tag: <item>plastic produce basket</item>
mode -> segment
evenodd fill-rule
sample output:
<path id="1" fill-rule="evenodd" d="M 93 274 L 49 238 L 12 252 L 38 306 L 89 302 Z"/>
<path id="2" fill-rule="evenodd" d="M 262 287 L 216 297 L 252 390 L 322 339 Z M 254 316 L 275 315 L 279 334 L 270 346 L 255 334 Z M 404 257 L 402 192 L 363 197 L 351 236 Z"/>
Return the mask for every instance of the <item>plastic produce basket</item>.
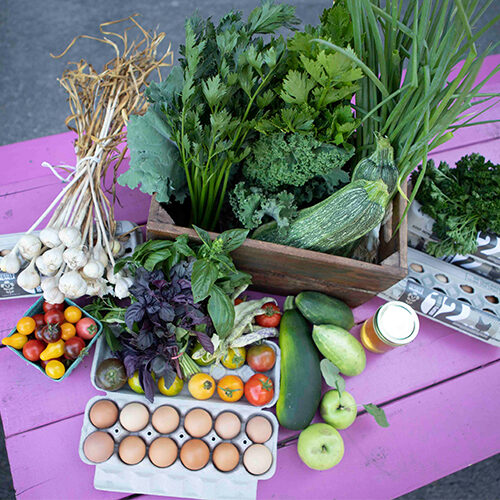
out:
<path id="1" fill-rule="evenodd" d="M 102 324 L 95 318 L 88 313 L 74 302 L 68 299 L 65 299 L 66 306 L 74 306 L 79 308 L 82 312 L 82 318 L 87 317 L 92 319 L 96 322 L 98 329 L 96 334 L 86 346 L 80 354 L 66 370 L 63 376 L 59 379 L 53 379 L 46 374 L 44 369 L 39 364 L 30 361 L 25 358 L 22 353 L 22 349 L 20 350 L 16 349 L 11 346 L 6 346 L 27 363 L 31 365 L 49 379 L 56 382 L 60 382 L 70 375 L 75 368 L 80 364 L 83 358 L 89 351 L 102 333 Z M 44 300 L 41 296 L 24 314 L 23 316 L 32 316 L 36 314 L 43 313 L 43 304 Z M 16 327 L 14 327 L 9 336 L 16 332 Z"/>

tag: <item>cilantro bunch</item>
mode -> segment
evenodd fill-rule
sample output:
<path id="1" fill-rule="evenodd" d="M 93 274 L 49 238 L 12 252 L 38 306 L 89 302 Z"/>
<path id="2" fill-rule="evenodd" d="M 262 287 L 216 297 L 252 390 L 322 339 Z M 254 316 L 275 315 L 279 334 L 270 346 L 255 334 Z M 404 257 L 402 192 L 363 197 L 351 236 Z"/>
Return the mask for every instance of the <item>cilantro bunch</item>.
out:
<path id="1" fill-rule="evenodd" d="M 433 231 L 440 241 L 428 243 L 426 249 L 428 253 L 437 257 L 448 255 L 476 253 L 477 247 L 477 236 L 479 231 L 490 232 L 500 234 L 500 164 L 494 164 L 477 153 L 462 157 L 453 169 L 445 162 L 441 162 L 437 168 L 432 161 L 428 162 L 422 182 L 417 194 L 417 199 L 422 205 L 422 211 L 435 220 Z M 417 180 L 422 171 L 422 166 L 412 174 L 413 182 Z"/>

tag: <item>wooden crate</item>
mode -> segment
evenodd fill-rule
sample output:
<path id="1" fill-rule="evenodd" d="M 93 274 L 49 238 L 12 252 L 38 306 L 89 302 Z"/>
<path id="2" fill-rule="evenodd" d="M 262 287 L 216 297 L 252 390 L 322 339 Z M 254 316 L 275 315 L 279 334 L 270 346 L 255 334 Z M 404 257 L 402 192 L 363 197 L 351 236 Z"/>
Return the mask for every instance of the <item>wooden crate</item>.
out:
<path id="1" fill-rule="evenodd" d="M 296 294 L 304 290 L 320 291 L 344 300 L 351 308 L 369 300 L 405 277 L 407 273 L 407 225 L 405 219 L 397 233 L 393 233 L 406 205 L 399 193 L 393 202 L 393 217 L 381 229 L 381 243 L 379 253 L 379 264 L 372 264 L 338 256 L 271 243 L 249 239 L 238 249 L 231 254 L 238 269 L 250 273 L 253 278 L 253 285 L 257 290 L 283 295 Z M 172 218 L 153 196 L 150 208 L 147 225 L 148 239 L 172 239 L 182 234 L 188 234 L 193 241 L 199 240 L 194 230 L 176 225 Z M 218 233 L 210 233 L 213 239 Z"/>

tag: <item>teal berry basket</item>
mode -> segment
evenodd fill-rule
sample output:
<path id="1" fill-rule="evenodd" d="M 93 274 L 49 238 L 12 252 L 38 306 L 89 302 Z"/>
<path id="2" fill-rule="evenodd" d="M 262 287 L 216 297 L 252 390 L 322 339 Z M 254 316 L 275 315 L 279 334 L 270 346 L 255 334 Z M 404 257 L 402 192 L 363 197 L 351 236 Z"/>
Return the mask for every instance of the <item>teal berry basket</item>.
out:
<path id="1" fill-rule="evenodd" d="M 78 357 L 67 367 L 63 376 L 58 379 L 54 379 L 48 376 L 40 364 L 28 360 L 23 356 L 22 349 L 20 350 L 16 349 L 11 346 L 6 346 L 27 363 L 31 365 L 43 374 L 47 378 L 56 382 L 60 382 L 67 378 L 72 372 L 81 362 L 85 354 L 86 356 L 101 334 L 103 328 L 101 323 L 94 317 L 89 314 L 74 302 L 66 298 L 65 301 L 66 307 L 70 306 L 74 306 L 82 311 L 82 318 L 87 317 L 93 319 L 96 323 L 98 330 L 96 334 L 82 351 Z M 26 312 L 23 316 L 32 316 L 36 314 L 43 313 L 43 306 L 44 300 L 41 296 Z M 16 332 L 16 327 L 11 331 L 9 336 Z"/>

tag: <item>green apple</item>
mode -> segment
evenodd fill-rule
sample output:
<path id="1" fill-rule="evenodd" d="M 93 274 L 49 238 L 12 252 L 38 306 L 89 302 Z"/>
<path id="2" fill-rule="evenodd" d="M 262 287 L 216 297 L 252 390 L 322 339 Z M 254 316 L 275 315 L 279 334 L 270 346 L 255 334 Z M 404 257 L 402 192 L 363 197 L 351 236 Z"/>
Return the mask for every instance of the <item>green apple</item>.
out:
<path id="1" fill-rule="evenodd" d="M 357 415 L 357 410 L 356 403 L 352 395 L 344 390 L 339 398 L 339 391 L 334 389 L 329 391 L 323 396 L 320 407 L 320 414 L 326 423 L 338 429 L 346 429 L 353 423 Z"/>
<path id="2" fill-rule="evenodd" d="M 303 462 L 309 467 L 316 470 L 324 470 L 332 468 L 340 462 L 344 454 L 344 445 L 343 440 L 338 431 L 328 424 L 322 423 L 315 423 L 303 430 L 300 434 L 298 441 L 298 453 Z"/>

